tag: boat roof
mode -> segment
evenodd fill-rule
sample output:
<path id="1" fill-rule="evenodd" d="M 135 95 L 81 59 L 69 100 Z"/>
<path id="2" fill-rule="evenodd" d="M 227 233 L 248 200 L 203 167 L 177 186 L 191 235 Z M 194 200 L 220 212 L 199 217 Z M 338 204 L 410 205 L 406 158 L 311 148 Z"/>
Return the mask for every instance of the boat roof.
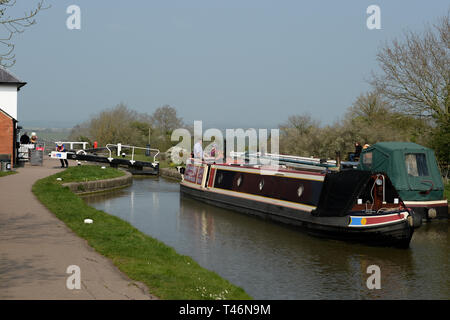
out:
<path id="1" fill-rule="evenodd" d="M 389 152 L 401 150 L 430 150 L 430 149 L 418 144 L 411 142 L 398 142 L 394 141 L 396 142 L 379 142 L 371 146 L 364 150 L 363 149 L 363 153 L 368 152 L 374 149 L 378 149 L 383 150 L 387 152 Z"/>
<path id="2" fill-rule="evenodd" d="M 327 171 L 327 168 L 319 168 L 322 170 L 309 170 L 297 168 L 274 166 L 266 165 L 268 166 L 258 165 L 254 165 L 246 163 L 213 163 L 204 161 L 200 162 L 190 163 L 193 164 L 200 165 L 204 164 L 208 164 L 216 167 L 223 166 L 221 167 L 233 168 L 237 170 L 242 169 L 249 169 L 257 171 L 262 170 L 266 171 L 283 172 L 285 173 L 304 174 L 320 176 L 324 176 Z"/>
<path id="3" fill-rule="evenodd" d="M 430 201 L 442 199 L 444 186 L 440 171 L 433 150 L 418 144 L 410 142 L 379 142 L 362 151 L 357 169 L 383 172 L 387 173 L 403 200 L 412 201 Z M 424 154 L 424 158 L 420 163 L 414 158 L 406 158 L 411 154 Z M 415 167 L 419 167 L 423 169 L 422 173 L 409 173 Z"/>

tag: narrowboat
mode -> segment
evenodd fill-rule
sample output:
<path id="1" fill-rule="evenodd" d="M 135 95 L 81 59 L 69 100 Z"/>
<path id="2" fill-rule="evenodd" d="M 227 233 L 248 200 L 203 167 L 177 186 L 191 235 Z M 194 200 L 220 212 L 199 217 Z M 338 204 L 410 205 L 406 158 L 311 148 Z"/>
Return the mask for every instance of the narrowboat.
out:
<path id="1" fill-rule="evenodd" d="M 415 228 L 420 226 L 421 220 L 406 207 L 386 174 L 362 170 L 334 170 L 337 164 L 323 163 L 304 163 L 303 159 L 290 159 L 281 160 L 279 166 L 252 165 L 248 163 L 210 163 L 203 161 L 188 160 L 180 184 L 180 194 L 217 206 L 300 227 L 310 233 L 315 235 L 376 245 L 408 247 Z"/>
<path id="2" fill-rule="evenodd" d="M 412 142 L 379 142 L 362 151 L 357 169 L 362 170 L 366 170 L 374 172 L 385 172 L 389 177 L 406 206 L 422 216 L 423 219 L 428 220 L 436 218 L 448 218 L 448 202 L 444 195 L 444 184 L 433 150 Z"/>

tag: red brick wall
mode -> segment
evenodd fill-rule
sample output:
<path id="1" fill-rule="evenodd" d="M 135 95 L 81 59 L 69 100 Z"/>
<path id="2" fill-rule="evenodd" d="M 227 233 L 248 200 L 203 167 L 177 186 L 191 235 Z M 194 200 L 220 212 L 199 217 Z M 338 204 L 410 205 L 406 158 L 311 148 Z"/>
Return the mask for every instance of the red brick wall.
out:
<path id="1" fill-rule="evenodd" d="M 13 121 L 10 117 L 6 116 L 3 112 L 0 111 L 0 154 L 10 154 L 11 158 L 11 166 L 13 166 L 13 160 L 14 162 L 13 155 L 13 133 L 14 135 Z"/>

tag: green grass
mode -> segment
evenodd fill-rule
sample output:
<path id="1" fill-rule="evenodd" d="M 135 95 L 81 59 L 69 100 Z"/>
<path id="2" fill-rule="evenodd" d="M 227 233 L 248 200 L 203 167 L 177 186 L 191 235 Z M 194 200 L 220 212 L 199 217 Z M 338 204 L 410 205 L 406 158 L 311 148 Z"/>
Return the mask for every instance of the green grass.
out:
<path id="1" fill-rule="evenodd" d="M 8 176 L 9 175 L 15 174 L 18 172 L 16 171 L 0 171 L 0 177 Z"/>
<path id="2" fill-rule="evenodd" d="M 105 167 L 105 169 L 101 169 L 101 166 L 95 165 L 84 165 L 80 166 L 74 166 L 67 169 L 55 175 L 55 181 L 57 177 L 63 179 L 60 183 L 88 181 L 108 179 L 119 177 L 126 174 L 122 171 L 111 167 Z"/>
<path id="3" fill-rule="evenodd" d="M 190 257 L 178 254 L 174 249 L 155 239 L 144 234 L 125 221 L 89 206 L 80 198 L 56 181 L 57 177 L 72 179 L 76 177 L 80 179 L 91 178 L 83 173 L 99 177 L 104 175 L 103 170 L 93 166 L 71 167 L 62 172 L 37 181 L 33 186 L 32 191 L 42 203 L 79 236 L 87 240 L 90 246 L 105 256 L 111 259 L 116 266 L 133 280 L 142 282 L 147 285 L 151 293 L 162 299 L 251 299 L 243 289 L 232 284 L 215 273 L 200 266 Z M 86 224 L 82 221 L 87 218 L 93 219 L 94 224 Z"/>

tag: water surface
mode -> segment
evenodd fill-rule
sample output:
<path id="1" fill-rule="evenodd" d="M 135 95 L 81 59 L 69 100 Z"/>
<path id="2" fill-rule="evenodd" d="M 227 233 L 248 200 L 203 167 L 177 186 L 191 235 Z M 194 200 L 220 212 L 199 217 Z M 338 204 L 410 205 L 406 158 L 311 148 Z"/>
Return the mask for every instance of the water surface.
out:
<path id="1" fill-rule="evenodd" d="M 110 193 L 85 197 L 86 202 L 92 206 L 128 221 L 141 231 L 173 247 L 178 253 L 190 256 L 202 266 L 215 272 L 242 288 L 255 299 L 450 299 L 449 220 L 437 220 L 424 225 L 414 233 L 409 249 L 375 247 L 314 237 L 294 228 L 209 205 L 189 198 L 180 197 L 179 183 L 161 178 L 136 178 L 131 187 Z M 369 275 L 366 268 L 371 265 L 378 265 L 381 271 L 381 289 L 369 290 L 366 285 Z"/>

